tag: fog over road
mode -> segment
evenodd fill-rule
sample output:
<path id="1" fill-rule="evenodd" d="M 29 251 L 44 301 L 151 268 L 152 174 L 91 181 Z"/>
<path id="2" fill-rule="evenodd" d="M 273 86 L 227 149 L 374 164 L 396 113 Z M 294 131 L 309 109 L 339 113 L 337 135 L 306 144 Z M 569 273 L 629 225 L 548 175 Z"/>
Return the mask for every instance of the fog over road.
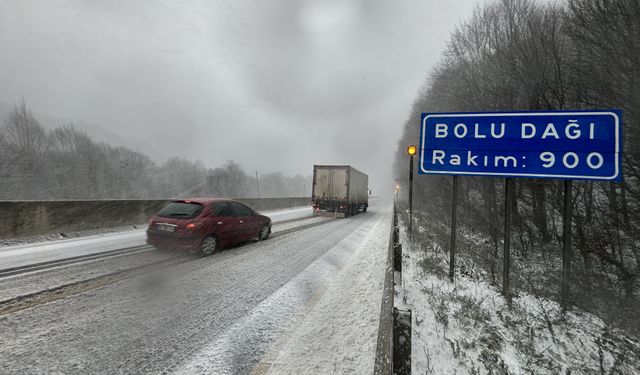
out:
<path id="1" fill-rule="evenodd" d="M 312 164 L 351 164 L 370 174 L 374 193 L 390 193 L 392 157 L 402 122 L 431 65 L 436 64 L 449 32 L 453 30 L 460 16 L 470 13 L 479 0 L 460 0 L 453 2 L 408 0 L 399 4 L 382 1 L 305 1 L 289 0 L 274 2 L 239 0 L 231 2 L 147 0 L 99 3 L 24 0 L 0 2 L 0 44 L 6 52 L 0 61 L 0 114 L 2 118 L 21 96 L 42 121 L 52 127 L 72 122 L 99 141 L 131 147 L 159 161 L 175 155 L 201 161 L 212 168 L 231 158 L 250 171 L 308 175 Z"/>
<path id="2" fill-rule="evenodd" d="M 283 333 L 300 319 L 308 302 L 322 294 L 324 288 L 351 259 L 357 244 L 363 241 L 384 217 L 385 207 L 372 206 L 370 212 L 347 219 L 333 221 L 263 241 L 229 249 L 209 257 L 189 260 L 173 266 L 111 283 L 60 299 L 12 312 L 0 312 L 0 345 L 4 353 L 0 373 L 159 373 L 163 371 L 185 373 L 249 373 Z"/>

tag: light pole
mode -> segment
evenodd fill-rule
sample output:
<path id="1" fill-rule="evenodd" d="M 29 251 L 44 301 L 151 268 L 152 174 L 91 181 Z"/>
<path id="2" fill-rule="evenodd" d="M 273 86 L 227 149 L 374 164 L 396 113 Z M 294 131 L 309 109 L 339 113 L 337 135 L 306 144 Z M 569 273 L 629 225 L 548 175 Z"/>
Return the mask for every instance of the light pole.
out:
<path id="1" fill-rule="evenodd" d="M 255 172 L 256 178 L 257 193 L 257 197 L 260 198 L 259 180 L 258 171 Z"/>
<path id="2" fill-rule="evenodd" d="M 120 160 L 120 165 L 118 177 L 116 184 L 117 184 L 118 190 L 117 195 L 118 193 L 118 198 L 121 199 L 123 198 L 123 193 L 121 185 L 121 182 L 123 178 L 123 169 L 128 166 L 128 162 L 125 160 Z"/>
<path id="3" fill-rule="evenodd" d="M 400 186 L 401 185 L 397 184 L 395 186 L 395 204 L 397 208 L 398 202 L 398 196 L 400 188 Z"/>
<path id="4" fill-rule="evenodd" d="M 407 147 L 407 153 L 409 156 L 409 202 L 408 200 L 409 206 L 409 237 L 411 242 L 412 236 L 412 204 L 413 182 L 414 156 L 417 151 L 416 145 L 411 145 Z"/>

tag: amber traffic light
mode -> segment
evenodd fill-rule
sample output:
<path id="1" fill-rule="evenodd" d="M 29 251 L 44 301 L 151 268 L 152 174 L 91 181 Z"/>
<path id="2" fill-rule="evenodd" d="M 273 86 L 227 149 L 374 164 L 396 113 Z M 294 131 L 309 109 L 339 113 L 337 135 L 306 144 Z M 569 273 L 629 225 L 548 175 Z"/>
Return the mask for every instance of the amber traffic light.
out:
<path id="1" fill-rule="evenodd" d="M 416 154 L 417 150 L 416 146 L 415 145 L 411 145 L 407 148 L 407 152 L 409 156 L 414 156 Z"/>

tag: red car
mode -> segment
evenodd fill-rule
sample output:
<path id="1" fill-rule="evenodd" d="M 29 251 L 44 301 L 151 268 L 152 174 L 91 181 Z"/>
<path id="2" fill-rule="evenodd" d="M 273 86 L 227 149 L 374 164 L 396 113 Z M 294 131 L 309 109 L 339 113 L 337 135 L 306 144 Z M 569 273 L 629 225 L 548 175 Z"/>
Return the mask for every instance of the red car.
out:
<path id="1" fill-rule="evenodd" d="M 200 198 L 185 200 L 175 200 L 170 202 L 150 220 L 147 232 L 147 243 L 159 248 L 166 248 L 190 251 L 198 251 L 205 256 L 213 253 L 222 246 L 229 245 L 254 239 L 261 240 L 267 239 L 271 231 L 271 219 L 258 213 L 242 203 L 227 199 Z"/>

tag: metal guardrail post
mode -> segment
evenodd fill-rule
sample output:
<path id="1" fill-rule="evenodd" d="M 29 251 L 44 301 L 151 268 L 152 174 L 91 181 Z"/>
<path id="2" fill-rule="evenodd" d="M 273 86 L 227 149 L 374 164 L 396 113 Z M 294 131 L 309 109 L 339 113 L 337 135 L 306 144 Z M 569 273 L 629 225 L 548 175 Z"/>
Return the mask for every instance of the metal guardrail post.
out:
<path id="1" fill-rule="evenodd" d="M 394 308 L 394 318 L 393 369 L 393 373 L 397 375 L 411 375 L 411 341 L 412 311 L 409 309 L 400 309 Z"/>

